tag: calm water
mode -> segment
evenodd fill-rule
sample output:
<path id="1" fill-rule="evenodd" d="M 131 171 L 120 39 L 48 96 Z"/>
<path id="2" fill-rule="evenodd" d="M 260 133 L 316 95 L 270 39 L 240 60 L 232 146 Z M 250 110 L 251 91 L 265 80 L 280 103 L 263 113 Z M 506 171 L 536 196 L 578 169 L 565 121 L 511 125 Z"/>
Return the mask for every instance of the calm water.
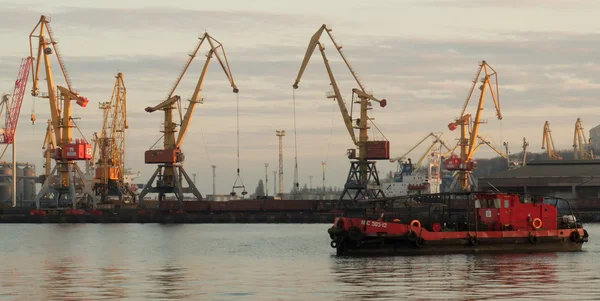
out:
<path id="1" fill-rule="evenodd" d="M 76 225 L 17 225 L 1 224 L 0 229 L 0 300 L 345 300 L 398 300 L 402 298 L 413 300 L 513 300 L 519 298 L 534 300 L 600 300 L 600 225 L 587 225 L 591 241 L 584 245 L 585 252 L 535 255 L 467 255 L 428 256 L 342 259 L 334 257 L 326 230 L 330 225 L 245 225 L 241 224 L 197 225 L 141 225 L 133 224 L 111 225 L 92 224 Z"/>

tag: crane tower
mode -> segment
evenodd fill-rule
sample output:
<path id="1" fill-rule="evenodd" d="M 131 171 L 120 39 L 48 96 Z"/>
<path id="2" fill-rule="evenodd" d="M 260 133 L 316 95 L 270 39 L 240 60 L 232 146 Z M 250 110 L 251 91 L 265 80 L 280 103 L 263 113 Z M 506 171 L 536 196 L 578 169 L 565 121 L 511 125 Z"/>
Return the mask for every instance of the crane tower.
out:
<path id="1" fill-rule="evenodd" d="M 210 61 L 214 55 L 219 62 L 235 94 L 239 92 L 235 84 L 224 49 L 221 43 L 205 32 L 200 38 L 195 48 L 171 90 L 166 100 L 153 107 L 146 107 L 146 112 L 154 112 L 159 110 L 164 112 L 163 145 L 163 149 L 151 149 L 145 152 L 145 164 L 158 164 L 157 168 L 140 194 L 140 206 L 144 207 L 144 196 L 148 193 L 158 193 L 159 202 L 166 200 L 166 193 L 175 194 L 179 203 L 179 208 L 182 208 L 184 193 L 192 193 L 199 200 L 203 198 L 196 186 L 183 168 L 184 154 L 182 150 L 182 145 L 189 128 L 197 103 L 203 103 L 201 92 Z M 203 68 L 184 116 L 181 111 L 182 105 L 180 96 L 174 93 L 200 48 L 205 41 L 210 45 Z M 174 109 L 179 109 L 180 122 L 176 124 L 173 114 Z M 183 177 L 187 183 L 189 187 L 182 187 Z M 176 135 L 178 124 L 180 132 Z M 153 185 L 156 179 L 156 186 Z"/>
<path id="2" fill-rule="evenodd" d="M 476 76 L 472 82 L 472 85 L 461 111 L 460 116 L 448 125 L 449 130 L 453 131 L 460 127 L 460 157 L 453 154 L 445 163 L 447 171 L 457 171 L 450 186 L 452 190 L 456 189 L 462 191 L 471 191 L 476 184 L 472 172 L 476 167 L 476 162 L 473 158 L 478 149 L 478 139 L 483 140 L 479 133 L 480 125 L 486 122 L 482 118 L 483 106 L 485 99 L 486 91 L 489 90 L 494 104 L 498 120 L 502 120 L 502 116 L 500 108 L 500 102 L 498 86 L 497 72 L 484 60 L 480 64 Z M 474 119 L 471 114 L 465 112 L 468 106 L 476 89 L 481 90 Z M 481 85 L 477 86 L 480 81 Z M 457 183 L 459 187 L 455 187 Z"/>
<path id="3" fill-rule="evenodd" d="M 573 140 L 574 154 L 575 159 L 595 159 L 591 146 L 588 140 L 586 139 L 582 124 L 582 120 L 578 117 L 575 125 L 574 138 Z"/>
<path id="4" fill-rule="evenodd" d="M 268 196 L 268 168 L 269 164 L 267 163 L 265 163 L 265 185 L 264 183 L 265 191 L 265 196 Z"/>
<path id="5" fill-rule="evenodd" d="M 530 144 L 526 141 L 526 137 L 523 137 L 523 142 L 522 147 L 523 151 L 522 166 L 526 166 L 527 150 L 527 149 L 529 145 Z"/>
<path id="6" fill-rule="evenodd" d="M 277 170 L 273 170 L 273 196 L 275 197 L 277 194 L 277 175 L 278 171 Z"/>
<path id="7" fill-rule="evenodd" d="M 74 210 L 79 205 L 96 207 L 96 198 L 82 171 L 78 167 L 76 161 L 87 161 L 91 159 L 92 153 L 92 145 L 85 139 L 73 139 L 72 130 L 77 127 L 72 116 L 72 101 L 82 107 L 86 107 L 89 101 L 86 97 L 80 96 L 73 88 L 52 32 L 49 20 L 43 14 L 29 36 L 30 42 L 30 56 L 34 58 L 34 45 L 37 45 L 37 57 L 35 66 L 33 70 L 33 79 L 32 96 L 38 96 L 49 99 L 50 115 L 49 125 L 46 136 L 46 153 L 47 159 L 53 157 L 56 163 L 53 169 L 48 172 L 50 163 L 46 165 L 46 174 L 41 178 L 44 184 L 36 196 L 36 208 L 40 209 L 40 201 L 44 199 L 55 203 L 58 208 L 64 204 L 71 205 Z M 55 86 L 50 57 L 53 53 L 57 58 L 66 86 Z M 44 66 L 47 86 L 47 94 L 39 94 L 39 81 L 42 62 Z"/>
<path id="8" fill-rule="evenodd" d="M 276 130 L 276 136 L 278 137 L 279 141 L 279 173 L 278 171 L 279 177 L 279 188 L 278 192 L 280 196 L 284 193 L 283 176 L 283 138 L 286 134 L 285 130 Z"/>
<path id="9" fill-rule="evenodd" d="M 545 121 L 543 132 L 542 146 L 541 149 L 546 149 L 547 151 L 549 161 L 550 160 L 563 160 L 562 156 L 555 151 L 555 148 L 551 132 L 550 126 L 548 121 Z"/>
<path id="10" fill-rule="evenodd" d="M 292 88 L 297 89 L 303 74 L 313 53 L 318 46 L 329 77 L 329 83 L 334 90 L 326 94 L 327 98 L 335 100 L 339 107 L 344 123 L 353 143 L 356 148 L 348 149 L 347 155 L 351 162 L 349 173 L 342 193 L 339 200 L 348 199 L 352 201 L 367 198 L 385 197 L 381 185 L 374 160 L 389 160 L 389 143 L 387 139 L 377 141 L 369 138 L 368 131 L 373 123 L 373 118 L 368 116 L 368 111 L 372 109 L 372 101 L 379 103 L 380 107 L 385 107 L 387 103 L 386 99 L 379 99 L 368 93 L 342 51 L 342 46 L 337 43 L 332 34 L 332 30 L 323 24 L 311 38 L 301 66 Z M 319 40 L 323 33 L 327 34 L 335 47 L 359 88 L 352 89 L 351 110 L 347 108 L 326 55 L 324 46 Z M 352 114 L 357 110 L 359 117 Z M 352 109 L 356 103 L 359 109 Z M 358 128 L 358 135 L 354 132 Z M 355 152 L 358 148 L 358 156 Z"/>
<path id="11" fill-rule="evenodd" d="M 126 88 L 124 82 L 123 74 L 119 72 L 115 77 L 116 79 L 111 98 L 109 102 L 100 103 L 100 107 L 103 111 L 104 118 L 102 130 L 95 144 L 99 149 L 99 160 L 95 167 L 94 188 L 96 195 L 100 197 L 102 203 L 108 203 L 108 196 L 118 197 L 120 201 L 134 202 L 135 194 L 129 188 L 125 180 L 125 132 L 128 128 L 128 124 L 126 110 Z M 94 148 L 93 157 L 95 154 L 96 148 Z"/>

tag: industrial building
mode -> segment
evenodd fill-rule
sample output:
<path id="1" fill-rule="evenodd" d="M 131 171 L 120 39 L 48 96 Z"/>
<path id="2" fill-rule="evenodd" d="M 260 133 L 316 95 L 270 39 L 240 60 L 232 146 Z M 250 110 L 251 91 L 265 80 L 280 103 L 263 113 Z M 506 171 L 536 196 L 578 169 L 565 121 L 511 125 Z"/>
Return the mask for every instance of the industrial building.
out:
<path id="1" fill-rule="evenodd" d="M 600 151 L 600 125 L 598 125 L 589 130 L 590 143 L 593 150 L 595 150 Z"/>
<path id="2" fill-rule="evenodd" d="M 593 199 L 600 198 L 600 160 L 541 160 L 528 162 L 526 166 L 509 170 L 484 177 L 478 178 L 478 190 L 485 191 L 498 189 L 502 191 L 513 192 L 522 192 L 559 197 L 567 199 Z"/>

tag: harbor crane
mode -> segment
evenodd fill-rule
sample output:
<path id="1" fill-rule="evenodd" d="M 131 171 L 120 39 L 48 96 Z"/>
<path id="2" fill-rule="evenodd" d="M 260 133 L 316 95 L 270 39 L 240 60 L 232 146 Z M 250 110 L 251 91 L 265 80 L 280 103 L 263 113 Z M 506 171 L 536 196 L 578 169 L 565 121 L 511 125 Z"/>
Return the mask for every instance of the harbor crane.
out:
<path id="1" fill-rule="evenodd" d="M 526 137 L 523 137 L 522 151 L 523 153 L 522 162 L 522 166 L 526 166 L 527 154 L 527 149 L 529 146 L 529 142 L 527 142 Z"/>
<path id="2" fill-rule="evenodd" d="M 372 119 L 368 115 L 368 110 L 372 109 L 371 101 L 377 102 L 381 107 L 385 107 L 387 103 L 386 99 L 379 99 L 368 93 L 342 51 L 342 46 L 336 42 L 332 34 L 332 30 L 323 24 L 311 38 L 298 74 L 292 88 L 296 89 L 314 51 L 318 47 L 324 62 L 333 91 L 326 94 L 327 98 L 337 101 L 344 123 L 353 143 L 358 149 L 358 158 L 356 154 L 356 149 L 349 149 L 347 153 L 351 160 L 350 170 L 339 201 L 349 198 L 351 200 L 369 198 L 386 197 L 381 189 L 379 178 L 374 160 L 389 160 L 389 140 L 378 141 L 370 140 L 368 134 L 369 122 L 374 125 Z M 324 31 L 326 32 L 351 74 L 359 88 L 353 88 L 351 108 L 349 113 L 325 53 L 325 47 L 319 40 Z M 354 104 L 358 104 L 359 117 L 355 118 L 353 114 Z M 358 129 L 358 139 L 356 136 L 355 129 Z"/>
<path id="3" fill-rule="evenodd" d="M 55 202 L 58 208 L 70 204 L 76 210 L 78 203 L 82 207 L 91 206 L 96 208 L 96 199 L 82 172 L 75 161 L 86 161 L 91 159 L 92 146 L 85 138 L 73 139 L 72 129 L 77 127 L 72 116 L 72 100 L 81 107 L 86 107 L 89 101 L 86 97 L 81 96 L 73 88 L 64 63 L 51 29 L 49 20 L 43 14 L 29 36 L 30 44 L 30 56 L 34 59 L 34 46 L 37 45 L 37 54 L 35 67 L 33 71 L 33 79 L 32 96 L 47 98 L 50 106 L 50 118 L 45 142 L 46 172 L 41 179 L 43 184 L 35 199 L 37 209 L 40 209 L 40 203 L 42 199 Z M 55 86 L 51 63 L 51 54 L 55 54 L 67 86 Z M 39 89 L 40 68 L 43 62 L 47 86 L 47 94 L 40 94 Z M 55 159 L 56 165 L 48 172 L 50 166 L 48 157 Z M 34 115 L 31 120 L 35 120 Z"/>
<path id="4" fill-rule="evenodd" d="M 397 162 L 400 169 L 404 159 L 407 159 L 407 156 L 424 142 L 430 137 L 433 138 L 432 142 L 423 154 L 419 159 L 416 164 L 413 164 L 413 169 L 417 170 L 428 156 L 429 156 L 436 145 L 439 144 L 441 150 L 441 147 L 445 148 L 449 153 L 453 151 L 453 149 L 450 149 L 446 143 L 442 138 L 444 133 L 435 133 L 431 132 L 405 153 L 401 156 L 389 159 L 390 162 Z"/>
<path id="5" fill-rule="evenodd" d="M 125 132 L 128 128 L 127 113 L 127 105 L 126 101 L 127 97 L 123 74 L 119 72 L 117 75 L 111 98 L 109 102 L 100 103 L 100 107 L 103 111 L 103 127 L 100 136 L 94 135 L 95 144 L 99 150 L 99 160 L 95 167 L 94 188 L 96 195 L 100 197 L 101 203 L 108 203 L 108 197 L 118 197 L 120 202 L 127 201 L 134 201 L 135 195 L 129 188 L 125 180 Z M 95 158 L 96 147 L 94 147 L 94 151 L 92 155 Z"/>
<path id="6" fill-rule="evenodd" d="M 549 161 L 550 160 L 561 160 L 563 159 L 561 155 L 556 152 L 555 153 L 555 148 L 551 132 L 550 126 L 548 121 L 545 121 L 544 127 L 543 130 L 543 136 L 542 145 L 541 149 L 546 149 L 547 151 Z"/>
<path id="7" fill-rule="evenodd" d="M 32 57 L 28 57 L 23 59 L 22 59 L 18 74 L 16 79 L 12 96 L 6 94 L 2 96 L 0 104 L 0 115 L 5 114 L 5 122 L 4 126 L 0 131 L 0 144 L 7 144 L 0 156 L 0 160 L 2 158 L 9 145 L 12 145 L 12 196 L 12 206 L 16 207 L 16 183 L 17 185 L 16 171 L 17 165 L 15 136 L 21 109 L 23 99 L 32 63 Z"/>
<path id="8" fill-rule="evenodd" d="M 503 153 L 503 151 L 488 140 L 488 135 L 484 136 L 486 137 L 478 136 L 479 140 L 479 143 L 476 149 L 479 149 L 482 145 L 486 145 L 493 150 L 500 156 L 506 160 L 508 169 L 512 169 L 518 166 L 518 162 L 511 161 L 510 158 L 510 153 L 508 147 L 508 143 L 504 141 L 503 145 L 505 146 L 505 150 Z"/>
<path id="9" fill-rule="evenodd" d="M 586 139 L 581 120 L 582 119 L 578 118 L 575 124 L 574 136 L 573 140 L 574 156 L 575 159 L 594 159 L 595 157 L 591 148 L 591 146 Z"/>
<path id="10" fill-rule="evenodd" d="M 479 65 L 478 71 L 474 80 L 470 91 L 463 106 L 460 116 L 447 126 L 452 132 L 460 125 L 460 138 L 459 142 L 460 148 L 460 156 L 452 155 L 446 162 L 446 169 L 450 171 L 456 171 L 451 188 L 454 190 L 455 183 L 458 182 L 460 190 L 465 191 L 470 191 L 475 182 L 472 176 L 472 172 L 476 167 L 476 163 L 473 159 L 477 149 L 480 125 L 486 121 L 481 120 L 486 91 L 488 87 L 495 106 L 497 119 L 502 120 L 498 87 L 497 73 L 486 61 L 482 61 Z M 482 84 L 478 87 L 481 92 L 480 94 L 475 116 L 473 120 L 471 114 L 467 114 L 466 110 L 477 86 L 480 76 L 482 76 L 481 82 Z"/>
<path id="11" fill-rule="evenodd" d="M 199 201 L 202 197 L 195 184 L 183 168 L 184 154 L 181 148 L 190 125 L 196 105 L 204 102 L 200 96 L 208 67 L 213 55 L 217 58 L 235 94 L 239 92 L 232 75 L 224 48 L 221 43 L 205 32 L 199 39 L 198 43 L 180 74 L 171 90 L 166 100 L 153 107 L 146 107 L 146 112 L 164 111 L 164 116 L 163 143 L 163 149 L 151 149 L 145 152 L 145 164 L 158 164 L 157 168 L 139 195 L 139 205 L 144 207 L 144 196 L 148 193 L 158 193 L 159 202 L 164 201 L 167 193 L 175 194 L 179 202 L 179 207 L 182 208 L 184 193 L 192 193 Z M 183 117 L 181 109 L 181 97 L 173 94 L 204 42 L 207 42 L 210 46 L 205 62 L 191 99 Z M 173 110 L 177 107 L 180 118 L 179 133 L 176 138 L 177 126 L 173 117 Z M 189 187 L 182 187 L 182 177 L 187 183 Z M 218 51 L 222 50 L 222 57 Z M 156 179 L 156 186 L 153 185 Z"/>

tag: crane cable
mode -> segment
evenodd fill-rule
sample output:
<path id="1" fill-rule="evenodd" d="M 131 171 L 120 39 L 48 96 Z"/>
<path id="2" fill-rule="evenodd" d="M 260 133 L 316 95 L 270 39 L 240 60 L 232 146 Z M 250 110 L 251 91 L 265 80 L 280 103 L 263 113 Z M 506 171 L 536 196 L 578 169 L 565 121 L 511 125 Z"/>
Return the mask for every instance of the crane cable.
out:
<path id="1" fill-rule="evenodd" d="M 248 193 L 247 192 L 240 176 L 240 157 L 239 138 L 240 134 L 239 127 L 239 93 L 240 92 L 236 93 L 237 97 L 236 115 L 237 121 L 237 176 L 232 188 L 232 192 L 230 193 L 231 197 L 236 195 L 235 189 L 238 188 L 242 188 L 243 190 L 241 194 L 244 196 Z M 238 186 L 238 179 L 240 183 Z"/>
<path id="2" fill-rule="evenodd" d="M 295 93 L 295 89 L 292 89 L 293 93 L 293 111 L 294 119 L 293 117 L 294 123 L 294 145 L 295 153 L 294 180 L 293 188 L 292 192 L 296 194 L 300 193 L 299 192 L 298 173 L 297 150 L 297 136 L 296 115 L 296 106 Z"/>

